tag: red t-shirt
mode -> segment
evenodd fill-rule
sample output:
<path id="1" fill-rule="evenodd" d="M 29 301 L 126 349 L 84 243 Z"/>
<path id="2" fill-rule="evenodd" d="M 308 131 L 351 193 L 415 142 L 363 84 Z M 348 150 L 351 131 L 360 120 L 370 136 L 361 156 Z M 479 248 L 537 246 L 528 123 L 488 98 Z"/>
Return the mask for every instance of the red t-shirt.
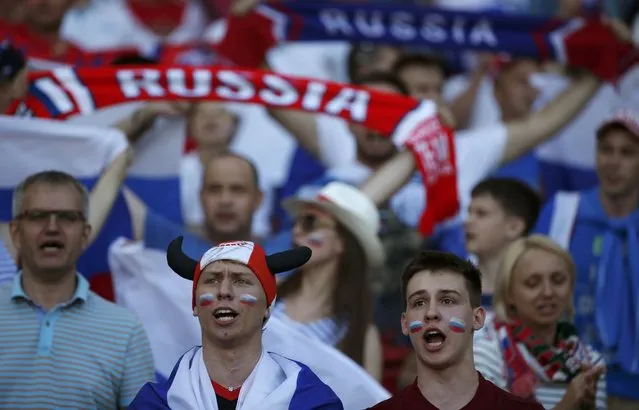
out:
<path id="1" fill-rule="evenodd" d="M 539 403 L 516 396 L 498 387 L 485 379 L 479 374 L 479 385 L 473 399 L 465 406 L 460 410 L 543 410 L 543 407 Z M 376 405 L 371 409 L 381 410 L 392 409 L 415 410 L 439 410 L 434 406 L 421 394 L 416 381 L 395 396 Z"/>
<path id="2" fill-rule="evenodd" d="M 231 391 L 227 389 L 223 386 L 211 380 L 216 396 L 219 410 L 234 410 L 237 408 L 237 404 L 240 393 L 240 388 Z"/>

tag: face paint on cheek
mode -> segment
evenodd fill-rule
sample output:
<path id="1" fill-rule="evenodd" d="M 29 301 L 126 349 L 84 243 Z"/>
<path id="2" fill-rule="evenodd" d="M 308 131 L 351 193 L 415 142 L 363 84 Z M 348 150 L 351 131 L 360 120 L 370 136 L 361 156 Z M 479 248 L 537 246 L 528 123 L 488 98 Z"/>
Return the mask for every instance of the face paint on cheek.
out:
<path id="1" fill-rule="evenodd" d="M 449 327 L 453 332 L 458 333 L 464 333 L 466 328 L 466 323 L 460 318 L 456 317 L 452 317 L 449 321 Z"/>
<path id="2" fill-rule="evenodd" d="M 199 306 L 202 307 L 206 307 L 212 305 L 215 299 L 215 296 L 211 293 L 205 293 L 200 295 L 198 300 L 199 302 Z"/>
<path id="3" fill-rule="evenodd" d="M 321 246 L 324 244 L 325 240 L 325 234 L 321 232 L 312 232 L 314 233 L 310 233 L 307 237 L 308 240 L 310 245 L 315 246 Z"/>
<path id="4" fill-rule="evenodd" d="M 412 321 L 408 326 L 409 331 L 414 334 L 419 332 L 423 329 L 424 325 L 425 324 L 421 321 L 417 320 L 416 321 Z"/>
<path id="5" fill-rule="evenodd" d="M 254 296 L 249 294 L 243 294 L 239 296 L 240 303 L 241 303 L 245 305 L 252 306 L 256 304 L 257 302 L 257 297 Z"/>

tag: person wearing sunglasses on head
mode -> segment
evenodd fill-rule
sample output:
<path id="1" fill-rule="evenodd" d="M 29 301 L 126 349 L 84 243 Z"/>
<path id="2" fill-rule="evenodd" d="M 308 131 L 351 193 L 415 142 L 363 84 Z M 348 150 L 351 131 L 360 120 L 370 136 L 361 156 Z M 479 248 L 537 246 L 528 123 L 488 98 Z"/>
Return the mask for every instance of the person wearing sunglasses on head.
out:
<path id="1" fill-rule="evenodd" d="M 310 261 L 279 283 L 279 299 L 274 308 L 273 315 L 292 327 L 313 338 L 336 347 L 364 368 L 378 380 L 381 376 L 381 344 L 379 334 L 373 323 L 372 298 L 370 286 L 370 270 L 380 267 L 385 259 L 383 245 L 377 235 L 380 225 L 380 216 L 376 207 L 370 199 L 356 188 L 340 182 L 332 182 L 310 196 L 301 195 L 284 200 L 283 206 L 294 219 L 292 239 L 294 246 L 308 246 L 313 252 Z"/>

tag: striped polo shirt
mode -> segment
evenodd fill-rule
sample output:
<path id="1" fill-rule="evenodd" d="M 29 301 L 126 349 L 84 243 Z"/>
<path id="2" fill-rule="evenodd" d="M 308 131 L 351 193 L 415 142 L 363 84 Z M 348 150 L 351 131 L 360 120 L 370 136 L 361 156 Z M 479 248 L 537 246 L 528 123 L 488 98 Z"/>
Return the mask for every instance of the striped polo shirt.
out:
<path id="1" fill-rule="evenodd" d="M 123 308 L 105 300 L 89 290 L 88 282 L 81 275 L 77 275 L 77 286 L 74 294 L 69 301 L 46 311 L 35 305 L 24 292 L 21 284 L 22 274 L 17 274 L 12 282 L 0 285 L 0 409 L 77 409 L 88 410 L 125 408 L 133 399 L 138 391 L 145 383 L 154 379 L 154 364 L 149 342 L 142 326 L 134 315 Z"/>
<path id="2" fill-rule="evenodd" d="M 12 281 L 16 274 L 17 270 L 14 259 L 13 259 L 1 238 L 0 240 L 0 284 Z"/>

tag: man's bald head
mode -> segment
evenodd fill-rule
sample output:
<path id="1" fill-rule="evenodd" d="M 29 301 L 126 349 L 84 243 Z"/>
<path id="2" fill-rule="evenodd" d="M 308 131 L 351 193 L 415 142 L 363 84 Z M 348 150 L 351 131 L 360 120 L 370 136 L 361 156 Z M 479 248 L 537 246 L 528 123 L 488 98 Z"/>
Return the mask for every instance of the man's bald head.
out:
<path id="1" fill-rule="evenodd" d="M 206 226 L 210 239 L 216 242 L 234 240 L 246 240 L 250 239 L 253 215 L 262 203 L 263 195 L 259 187 L 259 175 L 256 167 L 249 159 L 229 151 L 216 155 L 209 159 L 205 166 L 200 197 L 205 219 Z"/>
<path id="2" fill-rule="evenodd" d="M 259 174 L 256 165 L 248 158 L 239 154 L 234 153 L 230 151 L 224 151 L 213 156 L 208 160 L 204 168 L 203 177 L 206 181 L 206 176 L 210 173 L 208 172 L 212 167 L 214 168 L 219 161 L 226 163 L 233 163 L 235 162 L 244 164 L 251 176 L 251 182 L 256 189 L 259 189 Z"/>

